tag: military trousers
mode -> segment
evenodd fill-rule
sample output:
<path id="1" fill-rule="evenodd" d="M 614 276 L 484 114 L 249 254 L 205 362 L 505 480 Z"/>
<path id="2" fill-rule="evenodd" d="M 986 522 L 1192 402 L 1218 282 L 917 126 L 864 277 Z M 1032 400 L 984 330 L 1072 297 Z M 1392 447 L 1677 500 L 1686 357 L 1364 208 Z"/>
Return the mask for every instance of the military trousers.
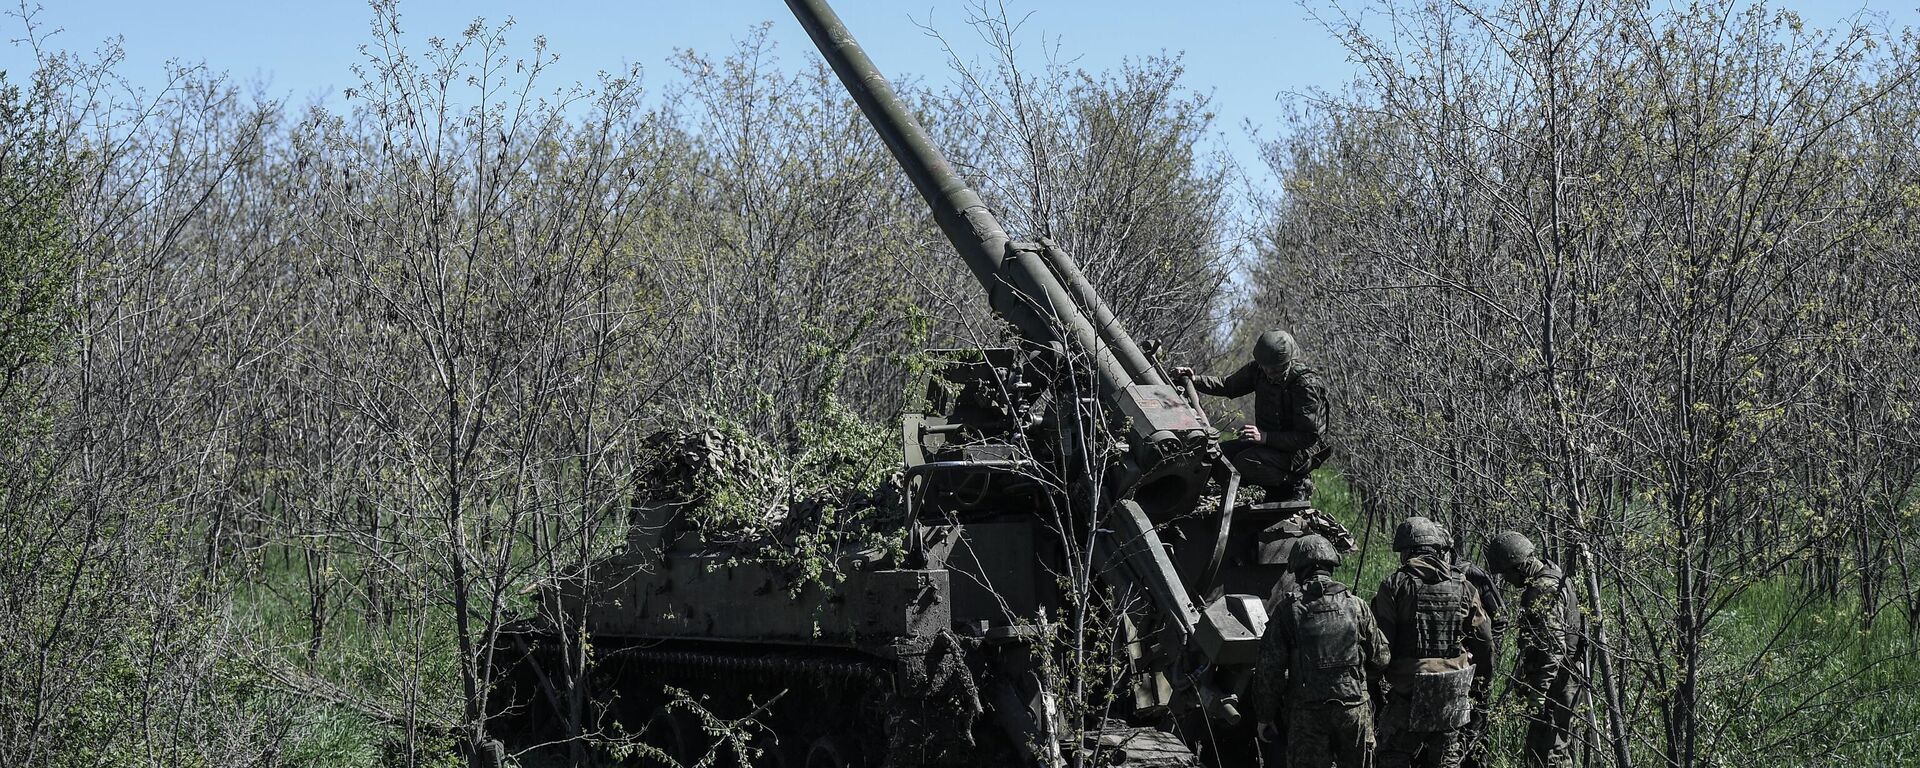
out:
<path id="1" fill-rule="evenodd" d="M 1578 703 L 1584 693 L 1583 670 L 1565 669 L 1544 696 L 1537 697 L 1529 714 L 1524 744 L 1524 760 L 1527 768 L 1569 768 L 1574 764 L 1573 753 L 1572 725 Z"/>
<path id="2" fill-rule="evenodd" d="M 1326 768 L 1333 765 L 1342 768 L 1371 768 L 1375 739 L 1370 705 L 1364 703 L 1348 707 L 1333 705 L 1288 708 L 1286 727 L 1286 755 L 1288 768 Z"/>
<path id="3" fill-rule="evenodd" d="M 1472 720 L 1465 726 L 1462 737 L 1466 743 L 1463 750 L 1462 768 L 1486 768 L 1491 764 L 1489 757 L 1491 752 L 1489 731 L 1490 723 L 1484 707 L 1476 707 Z"/>
<path id="4" fill-rule="evenodd" d="M 1245 440 L 1234 440 L 1221 443 L 1223 452 L 1240 474 L 1244 484 L 1261 486 L 1285 493 L 1303 484 L 1313 468 L 1309 451 L 1286 451 Z"/>
<path id="5" fill-rule="evenodd" d="M 1415 765 L 1424 768 L 1460 768 L 1467 744 L 1468 729 L 1464 726 L 1445 730 L 1433 731 L 1413 730 L 1410 725 L 1412 715 L 1411 702 L 1406 697 L 1396 694 L 1390 696 L 1380 716 L 1378 745 L 1373 764 L 1379 768 L 1408 768 Z"/>

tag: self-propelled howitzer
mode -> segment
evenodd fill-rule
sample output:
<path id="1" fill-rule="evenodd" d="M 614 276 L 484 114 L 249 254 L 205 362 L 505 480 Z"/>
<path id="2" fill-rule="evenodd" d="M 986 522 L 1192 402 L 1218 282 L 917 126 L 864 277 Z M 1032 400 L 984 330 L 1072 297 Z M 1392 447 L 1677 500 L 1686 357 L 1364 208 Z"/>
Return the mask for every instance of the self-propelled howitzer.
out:
<path id="1" fill-rule="evenodd" d="M 1095 568 L 1117 592 L 1146 595 L 1153 609 L 1134 626 L 1137 653 L 1136 706 L 1139 711 L 1196 708 L 1229 722 L 1239 717 L 1229 682 L 1251 659 L 1265 616 L 1247 595 L 1224 595 L 1223 578 L 1231 530 L 1237 475 L 1221 456 L 1195 393 L 1176 388 L 1105 305 L 1068 254 L 1048 241 L 1015 242 L 935 146 L 913 115 L 824 0 L 787 0 L 793 12 L 929 206 L 940 228 L 987 293 L 991 309 L 1016 329 L 1019 344 L 994 365 L 949 366 L 906 421 L 904 437 L 915 495 L 978 511 L 1015 501 L 1007 493 L 991 502 L 958 503 L 958 497 L 992 486 L 995 474 L 1017 476 L 1036 464 L 1049 465 L 1070 488 L 1071 503 L 1092 506 L 1095 523 Z M 1060 379 L 1069 366 L 1089 374 L 1097 403 L 1090 406 Z M 959 402 L 970 391 L 995 394 L 996 407 L 974 410 Z M 1207 509 L 1196 508 L 1210 478 L 1217 489 Z M 1120 450 L 1088 461 L 1104 437 Z M 1182 533 L 1181 546 L 1167 547 L 1162 530 Z M 1040 393 L 1022 401 L 1022 384 Z M 920 522 L 934 524 L 923 508 Z"/>
<path id="2" fill-rule="evenodd" d="M 808 577 L 750 551 L 761 543 L 716 537 L 689 521 L 696 503 L 658 482 L 643 483 L 624 550 L 537 592 L 539 614 L 517 623 L 498 646 L 511 670 L 495 699 L 536 743 L 626 730 L 687 766 L 711 749 L 710 728 L 661 693 L 668 687 L 689 693 L 716 716 L 765 725 L 764 762 L 784 766 L 1063 765 L 1086 757 L 1107 765 L 1190 767 L 1211 751 L 1223 763 L 1223 735 L 1248 736 L 1240 711 L 1266 618 L 1260 601 L 1284 568 L 1264 545 L 1270 509 L 1234 505 L 1238 478 L 1221 454 L 1192 387 L 1178 388 L 1117 320 L 1066 252 L 1048 241 L 1016 242 L 950 165 L 834 14 L 821 0 L 789 0 L 789 5 L 932 210 L 934 218 L 1012 331 L 1002 347 L 934 351 L 915 375 L 902 425 L 903 466 L 891 505 L 903 524 L 894 547 L 848 542 L 831 555 L 834 580 Z M 668 437 L 664 454 L 746 473 L 720 434 Z M 1083 710 L 1059 699 L 1070 674 L 1104 677 L 1117 668 L 1123 682 L 1117 700 Z M 1061 644 L 1075 620 L 1110 631 L 1081 647 L 1099 657 L 1076 666 Z"/>

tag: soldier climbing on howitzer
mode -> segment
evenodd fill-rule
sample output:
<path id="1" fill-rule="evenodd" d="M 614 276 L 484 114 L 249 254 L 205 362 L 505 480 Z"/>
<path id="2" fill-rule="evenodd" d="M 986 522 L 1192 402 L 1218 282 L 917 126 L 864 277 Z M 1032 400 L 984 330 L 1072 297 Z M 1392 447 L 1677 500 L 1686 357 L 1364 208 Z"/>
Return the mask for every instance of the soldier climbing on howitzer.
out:
<path id="1" fill-rule="evenodd" d="M 1285 764 L 1296 768 L 1334 766 L 1357 768 L 1370 765 L 1374 741 L 1373 717 L 1367 699 L 1389 661 L 1389 647 L 1367 604 L 1330 575 L 1341 559 L 1334 546 L 1320 535 L 1306 535 L 1291 549 L 1289 567 L 1301 587 L 1282 597 L 1262 639 L 1254 680 L 1257 729 L 1263 742 L 1275 745 L 1284 726 Z"/>
<path id="2" fill-rule="evenodd" d="M 1531 768 L 1572 765 L 1571 726 L 1576 704 L 1582 693 L 1586 672 L 1583 659 L 1584 619 L 1559 567 L 1537 557 L 1532 542 L 1519 532 L 1507 531 L 1495 537 L 1486 550 L 1490 568 L 1509 583 L 1523 588 L 1519 605 L 1518 660 L 1513 675 L 1526 704 L 1529 722 L 1525 738 L 1525 764 Z"/>
<path id="3" fill-rule="evenodd" d="M 1239 439 L 1225 442 L 1221 446 L 1245 483 L 1265 488 L 1268 501 L 1309 500 L 1312 492 L 1311 471 L 1323 463 L 1331 451 L 1320 440 L 1327 423 L 1327 393 L 1320 375 L 1303 361 L 1298 344 L 1290 333 L 1272 329 L 1257 337 L 1252 360 L 1224 378 L 1197 374 L 1188 366 L 1172 369 L 1176 377 L 1189 377 L 1198 393 L 1230 398 L 1255 395 L 1251 423 L 1240 428 Z"/>
<path id="4" fill-rule="evenodd" d="M 1189 378 L 1196 392 L 1227 397 L 1255 395 L 1251 423 L 1241 428 L 1239 439 L 1223 442 L 1220 447 L 1246 484 L 1263 486 L 1266 499 L 1245 518 L 1257 531 L 1257 563 L 1277 565 L 1289 564 L 1289 552 L 1304 535 L 1320 534 L 1341 553 L 1354 549 L 1354 537 L 1344 525 L 1310 505 L 1312 483 L 1308 476 L 1331 453 L 1320 438 L 1328 421 L 1326 389 L 1318 373 L 1304 363 L 1295 339 L 1283 330 L 1269 330 L 1256 339 L 1253 360 L 1225 378 L 1197 375 L 1186 366 L 1172 369 L 1176 377 Z M 1265 592 L 1265 608 L 1271 615 L 1281 598 L 1294 590 L 1297 582 L 1289 569 L 1271 584 L 1247 585 L 1249 593 Z"/>
<path id="5" fill-rule="evenodd" d="M 1382 582 L 1370 605 L 1391 649 L 1391 660 L 1384 679 L 1376 761 L 1381 768 L 1401 768 L 1415 764 L 1434 768 L 1458 768 L 1464 756 L 1467 732 L 1475 700 L 1484 701 L 1492 673 L 1492 629 L 1477 590 L 1461 571 L 1451 565 L 1445 552 L 1452 540 L 1443 527 L 1423 517 L 1411 517 L 1395 528 L 1393 547 L 1401 556 L 1403 565 Z"/>

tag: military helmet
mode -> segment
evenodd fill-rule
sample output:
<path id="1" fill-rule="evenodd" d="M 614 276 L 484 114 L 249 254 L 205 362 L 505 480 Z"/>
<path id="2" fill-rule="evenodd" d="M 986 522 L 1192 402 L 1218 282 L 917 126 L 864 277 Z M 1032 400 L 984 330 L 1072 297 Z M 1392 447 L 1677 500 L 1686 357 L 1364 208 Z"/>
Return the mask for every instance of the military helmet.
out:
<path id="1" fill-rule="evenodd" d="M 1533 556 L 1535 552 L 1534 544 L 1521 533 L 1509 530 L 1499 534 L 1490 541 L 1487 547 L 1488 564 L 1497 573 L 1508 571 L 1515 565 Z"/>
<path id="2" fill-rule="evenodd" d="M 1403 552 L 1419 547 L 1447 548 L 1451 543 L 1451 537 L 1443 527 L 1424 517 L 1410 517 L 1400 523 L 1394 532 L 1393 549 L 1397 552 Z"/>
<path id="3" fill-rule="evenodd" d="M 1300 572 L 1316 566 L 1323 566 L 1330 569 L 1339 566 L 1340 556 L 1332 543 L 1320 535 L 1313 534 L 1301 538 L 1293 544 L 1289 553 L 1289 567 L 1291 571 Z"/>
<path id="4" fill-rule="evenodd" d="M 1253 354 L 1255 362 L 1262 367 L 1283 366 L 1289 365 L 1292 361 L 1297 344 L 1289 333 L 1279 330 L 1270 330 L 1261 334 L 1256 341 Z"/>

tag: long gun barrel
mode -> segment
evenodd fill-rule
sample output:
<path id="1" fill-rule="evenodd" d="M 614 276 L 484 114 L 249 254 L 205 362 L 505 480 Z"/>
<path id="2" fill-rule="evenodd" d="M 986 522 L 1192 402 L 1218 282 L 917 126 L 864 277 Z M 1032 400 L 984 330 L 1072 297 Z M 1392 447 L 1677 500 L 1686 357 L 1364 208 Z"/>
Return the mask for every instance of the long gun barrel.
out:
<path id="1" fill-rule="evenodd" d="M 1059 341 L 1090 354 L 1104 394 L 1111 395 L 1133 384 L 1161 385 L 1165 382 L 1097 297 L 1066 253 L 1050 246 L 1020 247 L 1012 241 L 994 215 L 933 144 L 921 125 L 824 0 L 788 0 L 789 6 L 929 206 L 940 228 L 987 291 L 991 308 L 1014 324 L 1026 338 L 1039 343 Z M 1086 316 L 1089 310 L 1100 316 L 1098 327 Z"/>
<path id="2" fill-rule="evenodd" d="M 1231 523 L 1237 475 L 1213 444 L 1215 435 L 1194 401 L 1169 384 L 1136 344 L 1067 253 L 1050 242 L 1017 243 L 932 142 L 922 126 L 824 0 L 787 0 L 788 5 L 930 208 L 939 227 L 988 293 L 989 306 L 1036 347 L 1056 346 L 1090 364 L 1105 409 L 1127 434 L 1129 447 L 1114 472 L 1105 474 L 1112 529 L 1098 542 L 1102 559 L 1123 567 L 1102 567 L 1103 577 L 1125 591 L 1142 590 L 1156 610 L 1163 638 L 1148 665 L 1171 677 L 1195 676 L 1197 669 L 1249 666 L 1258 640 L 1257 621 L 1244 606 L 1258 600 L 1215 596 Z M 1210 474 L 1224 490 L 1214 532 L 1199 552 L 1202 561 L 1183 574 L 1156 531 L 1193 510 Z M 1193 695 L 1211 713 L 1236 721 L 1233 697 L 1203 679 L 1192 686 Z M 1163 705 L 1169 695 L 1149 684 L 1139 706 Z"/>

